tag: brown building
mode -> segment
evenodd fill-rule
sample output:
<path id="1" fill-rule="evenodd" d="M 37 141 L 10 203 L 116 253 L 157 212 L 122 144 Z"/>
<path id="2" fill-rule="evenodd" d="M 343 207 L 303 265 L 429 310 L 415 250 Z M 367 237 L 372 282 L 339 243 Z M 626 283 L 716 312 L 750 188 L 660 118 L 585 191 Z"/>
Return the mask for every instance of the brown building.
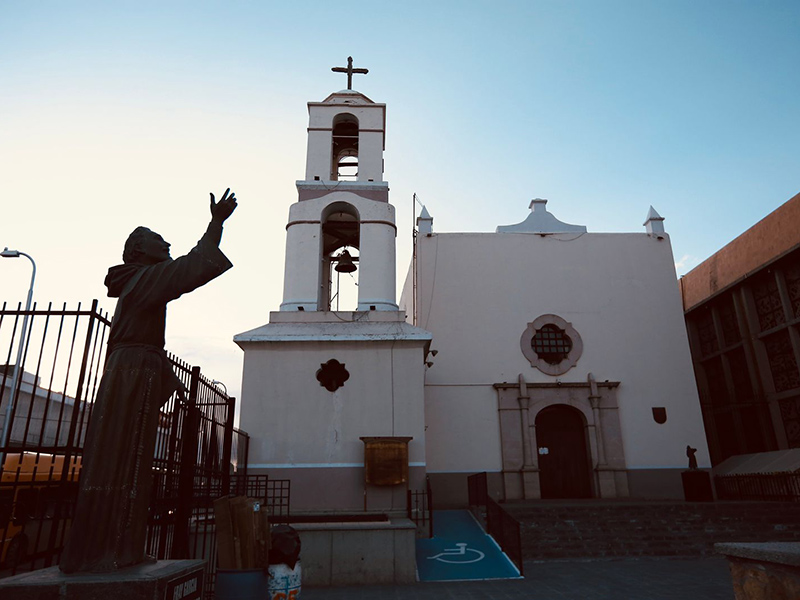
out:
<path id="1" fill-rule="evenodd" d="M 693 361 L 712 464 L 716 465 L 732 455 L 800 447 L 800 271 L 800 194 L 798 194 L 681 278 L 680 284 Z"/>

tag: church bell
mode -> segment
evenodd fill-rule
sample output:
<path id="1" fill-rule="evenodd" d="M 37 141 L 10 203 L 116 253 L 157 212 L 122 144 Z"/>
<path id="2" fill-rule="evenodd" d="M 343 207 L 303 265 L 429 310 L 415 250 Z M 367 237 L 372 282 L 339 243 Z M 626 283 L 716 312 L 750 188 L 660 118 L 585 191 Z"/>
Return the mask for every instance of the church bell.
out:
<path id="1" fill-rule="evenodd" d="M 336 271 L 342 273 L 350 273 L 354 272 L 358 269 L 355 265 L 351 256 L 347 250 L 343 250 L 341 254 L 337 258 L 337 264 L 335 268 Z"/>

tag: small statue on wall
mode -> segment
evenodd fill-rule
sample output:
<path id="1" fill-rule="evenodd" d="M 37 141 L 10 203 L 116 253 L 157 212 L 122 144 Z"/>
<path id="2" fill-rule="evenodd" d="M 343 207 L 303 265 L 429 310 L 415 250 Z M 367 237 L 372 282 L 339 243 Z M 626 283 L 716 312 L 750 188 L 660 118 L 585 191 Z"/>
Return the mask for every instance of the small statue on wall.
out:
<path id="1" fill-rule="evenodd" d="M 686 454 L 689 460 L 689 470 L 697 470 L 698 468 L 697 460 L 695 455 L 697 450 L 696 448 L 693 448 L 689 445 L 687 445 Z"/>

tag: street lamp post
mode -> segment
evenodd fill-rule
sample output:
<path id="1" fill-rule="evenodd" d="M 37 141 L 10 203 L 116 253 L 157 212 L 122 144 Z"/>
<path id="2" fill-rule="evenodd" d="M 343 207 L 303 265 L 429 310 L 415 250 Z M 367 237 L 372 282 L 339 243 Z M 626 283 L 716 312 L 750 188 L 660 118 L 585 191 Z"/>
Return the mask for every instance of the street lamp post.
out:
<path id="1" fill-rule="evenodd" d="M 11 427 L 11 419 L 13 412 L 16 397 L 15 393 L 19 381 L 22 356 L 28 322 L 29 312 L 31 308 L 36 271 L 36 266 L 32 257 L 26 253 L 15 250 L 9 250 L 7 246 L 0 254 L 0 257 L 7 258 L 16 258 L 23 256 L 29 259 L 32 264 L 32 273 L 27 298 L 20 339 L 18 346 L 18 351 L 13 373 L 10 396 L 8 404 L 6 408 L 5 416 L 0 443 L 0 471 L 4 468 L 5 459 L 7 454 L 6 449 L 7 444 Z"/>

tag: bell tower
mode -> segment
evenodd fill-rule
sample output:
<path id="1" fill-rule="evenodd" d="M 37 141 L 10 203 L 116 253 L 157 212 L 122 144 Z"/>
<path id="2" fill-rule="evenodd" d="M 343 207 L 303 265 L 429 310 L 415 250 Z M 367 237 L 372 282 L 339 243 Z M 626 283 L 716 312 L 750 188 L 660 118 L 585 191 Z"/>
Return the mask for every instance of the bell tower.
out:
<path id="1" fill-rule="evenodd" d="M 269 323 L 233 337 L 244 352 L 241 420 L 250 436 L 249 471 L 291 481 L 293 511 L 333 512 L 362 510 L 405 513 L 407 489 L 421 489 L 425 480 L 424 374 L 431 333 L 407 323 L 395 299 L 395 209 L 389 202 L 389 185 L 382 179 L 386 107 L 352 88 L 352 77 L 367 70 L 353 68 L 351 58 L 347 66 L 332 69 L 348 75 L 348 88 L 331 94 L 321 102 L 308 102 L 309 123 L 305 179 L 295 182 L 299 198 L 289 207 L 283 297 L 279 311 L 270 312 Z M 399 454 L 392 477 L 377 477 L 365 464 L 374 447 L 393 447 Z M 340 304 L 342 283 L 352 283 L 352 307 Z"/>
<path id="2" fill-rule="evenodd" d="M 348 88 L 332 94 L 321 102 L 308 102 L 309 122 L 305 179 L 296 182 L 298 202 L 291 206 L 287 231 L 284 289 L 281 311 L 329 311 L 339 288 L 333 282 L 342 273 L 357 274 L 357 311 L 396 311 L 395 268 L 395 210 L 388 200 L 389 184 L 383 180 L 383 153 L 385 146 L 386 105 L 374 102 L 361 93 L 351 89 L 352 73 L 366 73 L 367 69 L 353 69 L 350 57 L 347 69 L 334 67 L 334 71 L 348 73 Z"/>

